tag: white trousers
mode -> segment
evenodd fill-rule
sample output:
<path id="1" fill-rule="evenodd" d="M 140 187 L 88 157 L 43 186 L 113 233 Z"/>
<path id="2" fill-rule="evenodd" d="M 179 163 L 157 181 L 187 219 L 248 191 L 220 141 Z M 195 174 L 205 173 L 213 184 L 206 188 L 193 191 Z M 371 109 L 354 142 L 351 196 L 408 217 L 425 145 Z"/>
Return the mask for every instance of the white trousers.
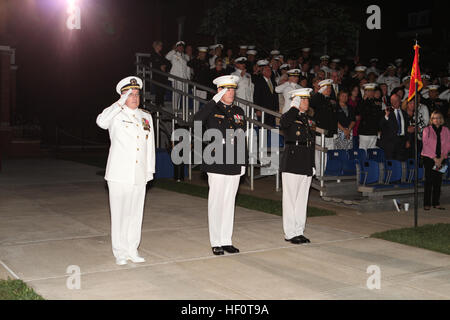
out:
<path id="1" fill-rule="evenodd" d="M 367 136 L 369 135 L 359 135 L 359 148 L 362 149 L 366 150 L 372 148 L 377 148 L 376 144 L 377 140 L 377 136 L 375 135 L 371 136 L 373 135 Z"/>
<path id="2" fill-rule="evenodd" d="M 210 241 L 212 247 L 232 245 L 232 237 L 234 220 L 235 200 L 238 188 L 239 187 L 240 175 L 227 175 L 212 173 L 208 173 L 209 194 L 208 197 L 208 217 Z"/>
<path id="3" fill-rule="evenodd" d="M 180 94 L 175 92 L 172 92 L 172 93 L 174 97 L 173 104 L 174 102 L 173 108 L 174 110 L 178 110 L 181 109 L 182 105 L 182 103 L 181 99 L 185 99 L 183 98 L 185 97 Z M 172 87 L 179 90 L 185 91 L 185 86 L 188 86 L 183 83 L 183 82 L 175 80 L 172 80 Z"/>
<path id="4" fill-rule="evenodd" d="M 316 176 L 320 176 L 320 167 L 321 151 L 316 150 L 315 153 L 315 160 Z M 334 150 L 335 148 L 335 139 L 333 138 L 325 138 L 325 147 L 329 150 Z M 323 172 L 325 172 L 326 168 L 327 159 L 327 155 L 325 153 L 323 168 Z M 321 136 L 316 136 L 316 144 L 320 146 L 321 146 Z"/>
<path id="5" fill-rule="evenodd" d="M 312 177 L 309 176 L 282 172 L 282 186 L 283 190 L 282 199 L 282 208 L 283 226 L 285 237 L 285 239 L 292 239 L 292 238 L 303 234 L 305 228 L 307 212 L 307 208 L 309 193 Z"/>
<path id="6" fill-rule="evenodd" d="M 125 184 L 116 182 L 108 181 L 110 207 L 111 215 L 111 229 L 112 249 L 113 253 L 116 258 L 123 258 L 136 255 L 141 239 L 141 231 L 142 225 L 144 204 L 146 191 L 146 184 L 139 185 Z"/>

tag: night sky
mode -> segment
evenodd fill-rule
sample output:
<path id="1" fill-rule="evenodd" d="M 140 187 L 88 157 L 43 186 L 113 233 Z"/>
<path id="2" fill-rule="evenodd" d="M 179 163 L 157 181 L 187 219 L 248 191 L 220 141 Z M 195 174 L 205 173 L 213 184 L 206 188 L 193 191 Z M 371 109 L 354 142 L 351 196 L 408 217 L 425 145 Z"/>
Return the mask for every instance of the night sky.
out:
<path id="1" fill-rule="evenodd" d="M 136 52 L 150 52 L 152 40 L 162 39 L 166 44 L 165 53 L 177 38 L 176 17 L 181 14 L 187 15 L 185 40 L 191 40 L 194 45 L 207 45 L 211 44 L 195 32 L 207 7 L 213 5 L 215 1 L 182 1 L 168 0 L 164 1 L 130 0 L 125 1 L 109 0 L 79 0 L 82 14 L 81 30 L 70 31 L 65 27 L 67 0 L 9 0 L 10 8 L 6 26 L 6 32 L 0 33 L 0 44 L 16 48 L 16 63 L 18 67 L 17 111 L 25 115 L 27 119 L 38 118 L 43 128 L 43 140 L 51 143 L 56 123 L 79 136 L 83 128 L 89 131 L 92 139 L 104 140 L 107 134 L 96 127 L 95 120 L 98 113 L 118 99 L 115 89 L 116 83 L 125 76 L 134 74 L 135 70 L 134 64 Z M 405 22 L 405 18 L 396 20 L 396 13 L 406 10 L 405 3 L 392 2 L 387 2 L 391 9 L 383 11 L 382 23 L 385 29 L 371 33 L 363 32 L 361 42 L 361 54 L 366 56 L 378 54 L 381 58 L 395 56 L 400 45 L 402 55 L 412 50 L 411 39 L 406 39 L 404 43 L 393 42 L 389 37 L 390 32 L 395 33 L 394 28 L 401 30 Z M 363 23 L 366 17 L 364 10 L 366 3 L 362 2 L 354 5 L 354 14 L 362 13 L 358 19 Z M 433 51 L 432 40 L 427 39 L 430 44 L 424 50 Z M 376 52 L 381 43 L 386 43 L 386 49 Z M 438 1 L 432 1 L 422 5 L 429 7 Z"/>

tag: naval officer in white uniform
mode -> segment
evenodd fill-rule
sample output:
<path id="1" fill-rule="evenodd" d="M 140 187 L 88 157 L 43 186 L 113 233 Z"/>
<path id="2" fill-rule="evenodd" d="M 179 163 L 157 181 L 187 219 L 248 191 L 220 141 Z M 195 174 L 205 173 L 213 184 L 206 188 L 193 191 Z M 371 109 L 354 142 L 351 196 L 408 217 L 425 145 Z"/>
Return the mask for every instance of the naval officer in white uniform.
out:
<path id="1" fill-rule="evenodd" d="M 146 189 L 146 183 L 152 179 L 155 172 L 155 147 L 152 117 L 147 111 L 138 108 L 140 101 L 139 93 L 142 88 L 142 79 L 132 76 L 120 81 L 116 88 L 117 93 L 121 96 L 119 100 L 104 110 L 97 118 L 97 125 L 103 129 L 108 130 L 111 142 L 106 169 L 105 179 L 108 184 L 111 216 L 111 228 L 112 250 L 118 265 L 125 265 L 129 259 L 134 263 L 145 262 L 145 258 L 139 257 L 138 250 L 141 238 L 141 230 Z"/>
<path id="2" fill-rule="evenodd" d="M 287 71 L 288 79 L 289 80 L 283 83 L 284 84 L 279 85 L 275 88 L 275 92 L 282 94 L 283 94 L 284 100 L 284 105 L 282 111 L 282 113 L 286 113 L 290 108 L 291 101 L 290 92 L 294 90 L 302 88 L 298 83 L 299 81 L 299 77 L 301 73 L 301 69 L 292 69 Z"/>

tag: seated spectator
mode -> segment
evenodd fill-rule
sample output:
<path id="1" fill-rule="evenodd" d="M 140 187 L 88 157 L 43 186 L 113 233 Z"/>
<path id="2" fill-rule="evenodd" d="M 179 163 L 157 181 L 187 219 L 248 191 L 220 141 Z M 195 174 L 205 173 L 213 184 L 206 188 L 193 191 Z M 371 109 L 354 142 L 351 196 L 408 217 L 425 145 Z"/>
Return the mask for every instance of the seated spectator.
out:
<path id="1" fill-rule="evenodd" d="M 440 205 L 440 192 L 442 181 L 442 174 L 438 170 L 442 168 L 444 160 L 448 158 L 448 154 L 450 151 L 450 130 L 446 127 L 443 126 L 444 120 L 442 113 L 438 111 L 436 111 L 431 114 L 430 123 L 423 131 L 423 148 L 421 153 L 423 161 L 425 173 L 424 198 L 424 209 L 429 211 L 432 204 L 435 209 L 445 210 Z"/>
<path id="2" fill-rule="evenodd" d="M 337 137 L 335 140 L 335 145 L 336 149 L 343 149 L 347 150 L 353 148 L 353 128 L 355 125 L 355 116 L 352 107 L 348 106 L 347 102 L 348 100 L 348 93 L 343 90 L 338 93 L 338 101 L 337 116 L 338 124 Z"/>

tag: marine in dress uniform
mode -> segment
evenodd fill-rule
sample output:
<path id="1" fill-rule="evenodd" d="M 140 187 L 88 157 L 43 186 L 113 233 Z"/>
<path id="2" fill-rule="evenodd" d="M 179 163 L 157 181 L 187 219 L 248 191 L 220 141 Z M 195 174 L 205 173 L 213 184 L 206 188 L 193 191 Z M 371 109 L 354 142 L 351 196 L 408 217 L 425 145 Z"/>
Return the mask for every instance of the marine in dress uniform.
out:
<path id="1" fill-rule="evenodd" d="M 198 51 L 199 53 L 197 57 L 187 62 L 188 67 L 193 68 L 193 81 L 200 84 L 205 86 L 209 86 L 209 75 L 210 71 L 209 62 L 206 55 L 208 48 L 206 47 L 198 47 Z M 197 89 L 197 95 L 205 100 L 207 97 L 207 92 L 203 90 Z"/>
<path id="2" fill-rule="evenodd" d="M 370 148 L 376 148 L 377 140 L 377 136 L 380 128 L 379 127 L 380 120 L 383 114 L 382 110 L 382 106 L 381 102 L 376 101 L 374 97 L 374 91 L 377 85 L 376 83 L 369 83 L 364 85 L 364 90 L 366 98 L 362 100 L 357 109 L 357 113 L 356 114 L 360 116 L 361 120 L 358 128 L 359 142 L 359 148 L 366 150 Z"/>
<path id="3" fill-rule="evenodd" d="M 290 110 L 282 115 L 280 123 L 280 127 L 284 134 L 286 148 L 282 155 L 281 166 L 283 195 L 282 199 L 283 221 L 283 225 L 285 240 L 295 244 L 307 243 L 311 242 L 303 234 L 305 228 L 308 198 L 312 177 L 315 173 L 315 133 L 311 128 L 312 121 L 306 113 L 309 107 L 310 88 L 303 88 L 291 91 L 292 102 Z"/>
<path id="4" fill-rule="evenodd" d="M 217 77 L 214 82 L 218 89 L 218 93 L 201 109 L 194 116 L 194 121 L 201 121 L 204 129 L 217 129 L 222 133 L 223 153 L 223 158 L 208 164 L 203 158 L 202 171 L 207 172 L 209 188 L 208 203 L 208 217 L 210 241 L 213 253 L 216 255 L 223 255 L 225 251 L 229 253 L 239 253 L 238 249 L 232 245 L 232 238 L 234 217 L 235 199 L 239 185 L 240 178 L 245 172 L 246 157 L 245 144 L 245 137 L 246 121 L 244 115 L 244 111 L 239 107 L 233 105 L 234 96 L 239 77 L 232 75 Z M 234 156 L 232 160 L 228 159 L 230 155 L 227 156 L 227 149 L 234 150 Z M 242 134 L 244 145 L 241 146 L 242 140 L 240 142 L 234 137 Z M 242 147 L 245 153 L 242 155 Z"/>
<path id="5" fill-rule="evenodd" d="M 254 66 L 256 63 L 256 59 L 257 51 L 253 49 L 251 49 L 247 51 L 247 60 L 246 64 L 247 72 L 252 73 L 254 68 Z"/>
<path id="6" fill-rule="evenodd" d="M 426 88 L 428 89 L 428 94 L 429 98 L 424 101 L 427 106 L 429 110 L 429 114 L 433 113 L 434 111 L 438 111 L 442 113 L 445 120 L 447 117 L 448 119 L 449 105 L 446 101 L 439 98 L 439 86 L 437 85 L 430 85 Z"/>
<path id="7" fill-rule="evenodd" d="M 325 147 L 329 150 L 335 149 L 335 139 L 337 136 L 337 106 L 330 98 L 333 82 L 330 78 L 319 82 L 319 92 L 313 95 L 310 103 L 311 107 L 314 111 L 314 117 L 317 127 L 327 130 L 327 134 L 325 136 Z M 321 151 L 316 151 L 315 160 L 315 167 L 320 169 L 320 161 Z M 317 133 L 316 138 L 316 144 L 321 145 L 321 135 Z M 325 156 L 324 169 L 325 171 L 327 158 Z"/>
<path id="8" fill-rule="evenodd" d="M 140 257 L 137 250 L 141 239 L 141 229 L 146 189 L 146 183 L 152 179 L 155 172 L 155 147 L 152 117 L 147 111 L 138 108 L 139 104 L 139 92 L 142 88 L 142 79 L 132 76 L 124 79 L 119 82 L 116 89 L 121 98 L 98 115 L 96 122 L 99 127 L 109 131 L 111 143 L 106 169 L 105 179 L 108 183 L 111 218 L 111 227 L 112 249 L 117 265 L 125 265 L 129 259 L 133 262 L 145 262 L 144 258 Z"/>

